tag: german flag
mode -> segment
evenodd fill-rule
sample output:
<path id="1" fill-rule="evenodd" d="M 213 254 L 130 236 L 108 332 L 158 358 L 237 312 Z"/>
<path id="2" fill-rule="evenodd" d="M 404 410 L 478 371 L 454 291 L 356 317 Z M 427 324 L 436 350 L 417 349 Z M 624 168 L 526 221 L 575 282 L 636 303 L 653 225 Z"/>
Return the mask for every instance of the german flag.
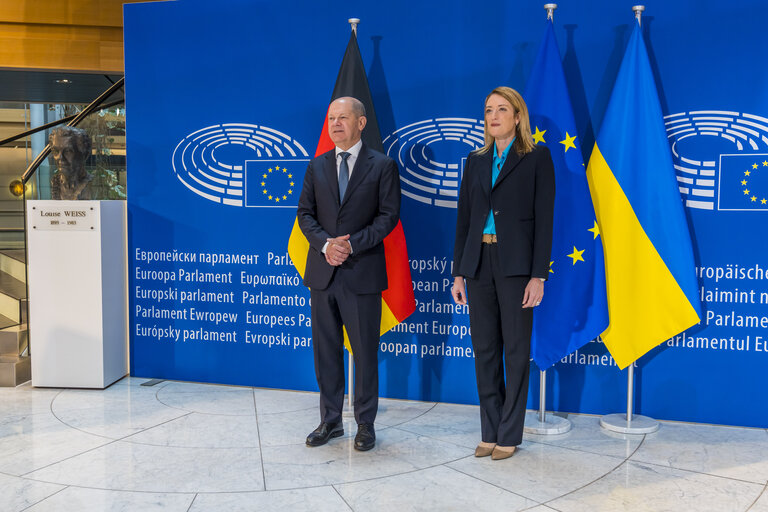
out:
<path id="1" fill-rule="evenodd" d="M 384 334 L 402 321 L 415 311 L 415 300 L 412 286 L 406 242 L 402 225 L 399 221 L 397 226 L 384 240 L 388 285 L 388 289 L 382 292 L 382 313 L 380 333 Z M 383 152 L 383 146 L 371 95 L 355 32 L 352 32 L 341 66 L 330 102 L 340 97 L 351 96 L 357 98 L 364 104 L 366 111 L 367 123 L 362 135 L 363 142 L 370 148 Z M 299 273 L 303 278 L 305 270 L 309 244 L 295 219 L 288 245 L 288 252 Z M 317 156 L 331 150 L 335 147 L 328 133 L 328 121 L 326 116 L 315 155 Z M 345 346 L 350 350 L 345 332 Z"/>

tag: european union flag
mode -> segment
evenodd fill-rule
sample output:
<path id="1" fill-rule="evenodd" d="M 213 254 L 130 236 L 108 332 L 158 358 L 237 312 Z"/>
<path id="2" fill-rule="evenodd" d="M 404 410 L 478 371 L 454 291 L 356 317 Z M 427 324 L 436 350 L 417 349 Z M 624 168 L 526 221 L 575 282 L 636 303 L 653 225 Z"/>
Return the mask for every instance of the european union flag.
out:
<path id="1" fill-rule="evenodd" d="M 293 208 L 297 206 L 303 172 L 309 161 L 308 159 L 284 159 L 280 160 L 250 160 L 245 162 L 245 207 L 289 207 Z"/>
<path id="2" fill-rule="evenodd" d="M 750 211 L 757 210 L 768 210 L 768 154 L 734 154 L 732 155 L 721 155 L 720 163 L 718 209 L 723 210 Z"/>
<path id="3" fill-rule="evenodd" d="M 546 144 L 550 149 L 555 167 L 556 193 L 553 243 L 549 279 L 545 286 L 545 297 L 535 311 L 531 351 L 533 359 L 541 370 L 545 370 L 561 359 L 599 335 L 608 326 L 608 319 L 602 246 L 591 199 L 571 105 L 552 22 L 547 20 L 547 28 L 526 91 L 526 100 L 530 115 L 532 132 L 536 144 Z"/>

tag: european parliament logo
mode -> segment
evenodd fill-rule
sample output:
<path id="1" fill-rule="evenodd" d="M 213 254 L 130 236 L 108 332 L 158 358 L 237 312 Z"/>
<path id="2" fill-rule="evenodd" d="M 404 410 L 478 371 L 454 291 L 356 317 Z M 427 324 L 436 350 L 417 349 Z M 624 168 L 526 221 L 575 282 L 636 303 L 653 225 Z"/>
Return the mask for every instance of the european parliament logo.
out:
<path id="1" fill-rule="evenodd" d="M 209 126 L 196 131 L 183 138 L 175 148 L 172 157 L 172 164 L 175 175 L 184 186 L 202 198 L 218 203 L 233 206 L 246 207 L 295 208 L 298 202 L 299 184 L 295 178 L 302 175 L 309 161 L 307 152 L 299 142 L 287 135 L 269 127 L 242 123 L 227 123 Z"/>
<path id="2" fill-rule="evenodd" d="M 459 186 L 467 153 L 484 145 L 483 121 L 464 118 L 437 118 L 417 122 L 398 129 L 384 139 L 383 144 L 386 154 L 398 162 L 400 169 L 401 191 L 403 196 L 425 204 L 448 208 L 457 208 Z"/>
<path id="3" fill-rule="evenodd" d="M 675 172 L 680 192 L 686 207 L 695 209 L 741 211 L 768 211 L 768 118 L 746 113 L 714 110 L 702 110 L 673 114 L 665 117 L 665 123 L 673 155 Z"/>

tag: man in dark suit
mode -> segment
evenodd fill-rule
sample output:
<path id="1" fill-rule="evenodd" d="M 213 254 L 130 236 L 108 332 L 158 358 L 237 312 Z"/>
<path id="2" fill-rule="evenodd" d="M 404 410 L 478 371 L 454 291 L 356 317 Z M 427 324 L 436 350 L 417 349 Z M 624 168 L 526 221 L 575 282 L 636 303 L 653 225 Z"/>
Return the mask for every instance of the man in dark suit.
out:
<path id="1" fill-rule="evenodd" d="M 308 165 L 297 210 L 298 224 L 310 244 L 303 283 L 311 289 L 311 317 L 315 370 L 320 392 L 321 423 L 306 439 L 307 446 L 321 446 L 331 438 L 343 435 L 342 410 L 345 385 L 342 326 L 346 327 L 353 354 L 355 371 L 354 406 L 358 429 L 354 444 L 355 450 L 370 450 L 375 444 L 374 422 L 378 405 L 378 352 L 381 315 L 381 292 L 388 287 L 383 240 L 398 224 L 400 203 L 399 173 L 392 159 L 362 144 L 361 135 L 366 123 L 365 108 L 358 99 L 343 96 L 332 102 L 328 111 L 328 132 L 336 148 L 313 159 Z"/>

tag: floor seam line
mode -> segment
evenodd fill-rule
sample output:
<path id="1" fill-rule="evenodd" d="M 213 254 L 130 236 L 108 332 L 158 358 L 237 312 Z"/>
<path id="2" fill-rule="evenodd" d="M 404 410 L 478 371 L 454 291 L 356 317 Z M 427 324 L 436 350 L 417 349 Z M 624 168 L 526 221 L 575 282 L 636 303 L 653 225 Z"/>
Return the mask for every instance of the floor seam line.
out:
<path id="1" fill-rule="evenodd" d="M 644 464 L 674 470 L 717 478 L 730 480 L 753 485 L 766 485 L 761 482 L 748 480 L 709 473 L 702 471 L 697 471 L 697 470 L 681 468 L 657 463 L 633 459 L 626 461 L 638 464 Z"/>
<path id="2" fill-rule="evenodd" d="M 534 444 L 543 445 L 549 447 L 568 450 L 580 453 L 586 453 L 599 456 L 612 458 L 614 459 L 627 460 L 628 456 L 622 456 L 595 452 L 584 449 L 570 447 L 526 439 L 523 441 Z M 452 444 L 458 447 L 473 450 L 473 448 L 454 442 L 411 430 L 398 424 L 398 426 L 391 426 L 386 428 L 395 428 L 418 436 L 425 437 L 439 441 Z M 633 455 L 637 448 L 636 448 L 632 452 Z"/>
<path id="3" fill-rule="evenodd" d="M 124 440 L 132 436 L 162 425 L 175 420 L 179 418 L 174 418 L 145 429 L 140 430 L 139 432 L 135 432 L 117 439 L 113 439 L 109 442 L 96 446 L 84 451 L 45 465 L 22 474 L 17 477 L 22 478 L 34 481 L 40 481 L 26 476 L 32 473 L 37 472 L 52 466 L 69 460 L 79 456 Z M 69 484 L 63 484 L 59 483 L 59 485 L 71 485 Z M 188 413 L 186 416 L 193 413 Z M 130 444 L 136 444 L 135 442 Z"/>
<path id="4" fill-rule="evenodd" d="M 191 509 L 198 495 L 198 493 L 195 493 L 195 494 L 187 509 L 187 512 L 189 512 Z"/>
<path id="5" fill-rule="evenodd" d="M 22 509 L 18 512 L 23 512 L 41 503 L 46 500 L 67 489 L 70 486 L 64 486 L 60 489 L 49 495 L 31 504 L 23 509 Z"/>
<path id="6" fill-rule="evenodd" d="M 640 442 L 633 452 L 614 467 L 602 475 L 585 484 L 562 495 L 548 500 L 543 503 L 545 506 L 549 506 L 548 504 L 564 497 L 572 494 L 591 485 L 600 480 L 604 478 L 610 474 L 614 472 L 623 465 L 629 462 L 629 459 L 636 453 L 646 440 L 646 435 L 644 434 Z"/>
<path id="7" fill-rule="evenodd" d="M 413 421 L 417 419 L 431 411 L 437 406 L 439 402 L 434 402 L 431 407 L 414 417 L 388 426 L 391 427 L 396 427 L 403 424 Z"/>
<path id="8" fill-rule="evenodd" d="M 167 420 L 152 426 L 127 435 L 115 440 L 116 441 L 123 441 L 128 438 L 148 431 L 175 421 L 179 419 L 184 418 L 194 413 L 192 412 L 187 412 L 186 414 Z M 140 443 L 131 443 L 134 444 L 142 444 Z"/>
<path id="9" fill-rule="evenodd" d="M 562 446 L 557 445 L 548 443 L 544 443 L 532 441 L 526 441 L 529 442 L 554 448 L 563 449 L 575 452 L 601 456 L 615 459 L 625 461 L 623 460 L 628 460 L 626 456 L 615 455 L 590 451 L 585 449 Z"/>
<path id="10" fill-rule="evenodd" d="M 497 484 L 495 484 L 484 479 L 470 474 L 448 465 L 444 464 L 445 467 L 454 471 L 497 488 L 509 493 L 520 497 L 526 500 L 532 501 L 537 504 L 527 508 L 531 508 L 542 505 L 544 504 L 538 500 L 525 496 L 509 489 L 507 489 Z"/>
<path id="11" fill-rule="evenodd" d="M 413 473 L 441 466 L 447 464 L 453 463 L 468 457 L 469 456 L 463 456 L 458 458 L 435 464 L 428 466 L 413 469 L 393 474 L 382 475 L 364 479 L 327 483 L 315 485 L 298 487 L 291 487 L 276 489 L 272 489 L 276 491 L 298 490 L 313 488 L 320 488 L 329 486 L 351 484 L 379 480 Z M 255 491 L 242 491 L 245 492 L 257 492 Z"/>
<path id="12" fill-rule="evenodd" d="M 420 437 L 424 437 L 438 441 L 454 445 L 454 446 L 472 451 L 473 448 L 462 445 L 455 442 L 442 439 L 425 434 L 413 431 L 406 428 L 399 426 L 394 427 L 388 427 L 390 428 L 394 428 Z"/>
<path id="13" fill-rule="evenodd" d="M 640 461 L 632 458 L 637 454 L 640 448 L 646 440 L 645 434 L 641 442 L 631 455 L 627 457 L 626 461 L 644 464 L 649 464 L 654 466 L 677 470 L 697 474 L 732 480 L 756 485 L 760 485 L 760 482 L 757 482 L 722 476 L 698 471 L 679 468 L 671 466 L 667 466 L 655 463 Z"/>
<path id="14" fill-rule="evenodd" d="M 745 512 L 749 512 L 765 493 L 767 488 L 768 488 L 768 480 L 764 486 L 763 485 L 763 489 L 761 492 L 749 506 L 745 510 Z"/>
<path id="15" fill-rule="evenodd" d="M 350 511 L 354 512 L 354 509 L 341 494 L 339 490 L 336 487 L 336 485 L 341 485 L 339 484 L 331 484 L 331 486 L 340 498 L 345 504 L 349 509 Z"/>
<path id="16" fill-rule="evenodd" d="M 50 406 L 50 411 L 54 418 L 62 424 L 72 429 L 91 436 L 103 438 L 112 441 L 120 440 L 124 438 L 117 439 L 106 436 L 105 435 L 95 434 L 69 424 L 60 418 L 53 410 L 53 403 L 57 397 L 61 395 L 65 391 L 63 390 L 55 396 L 52 400 Z M 177 419 L 192 413 L 188 412 L 187 414 L 183 414 L 178 416 L 172 419 Z M 148 429 L 144 429 L 136 433 L 130 434 L 132 435 L 141 432 Z M 147 428 L 152 428 L 161 424 L 159 424 Z"/>
<path id="17" fill-rule="evenodd" d="M 266 493 L 267 489 L 265 466 L 262 443 L 261 441 L 260 434 L 259 415 L 256 400 L 256 395 L 255 388 L 251 388 L 251 390 L 254 408 L 254 417 L 256 425 L 257 431 L 257 438 L 259 447 L 260 463 L 262 471 L 262 475 L 263 489 Z"/>

